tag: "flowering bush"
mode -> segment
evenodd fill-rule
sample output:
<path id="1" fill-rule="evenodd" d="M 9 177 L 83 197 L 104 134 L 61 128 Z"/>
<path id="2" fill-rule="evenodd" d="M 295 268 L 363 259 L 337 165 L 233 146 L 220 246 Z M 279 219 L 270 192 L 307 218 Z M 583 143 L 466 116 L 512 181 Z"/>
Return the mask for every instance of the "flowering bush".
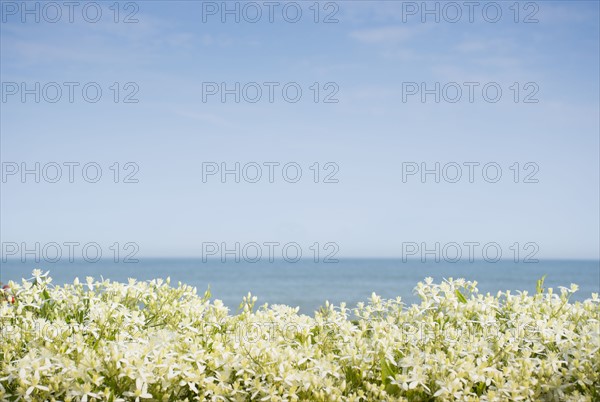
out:
<path id="1" fill-rule="evenodd" d="M 599 326 L 600 302 L 597 293 L 584 302 L 571 303 L 568 298 L 578 288 L 561 288 L 559 295 L 540 286 L 536 294 L 501 292 L 494 296 L 479 294 L 475 283 L 459 279 L 433 284 L 430 277 L 414 288 L 422 302 L 406 307 L 399 298 L 386 301 L 375 295 L 354 309 L 326 304 L 312 317 L 298 314 L 298 309 L 280 305 L 254 307 L 256 297 L 245 296 L 238 313 L 232 316 L 220 300 L 211 301 L 209 291 L 200 298 L 194 288 L 181 284 L 171 288 L 169 279 L 126 283 L 88 280 L 62 286 L 51 286 L 51 278 L 36 269 L 33 279 L 9 284 L 0 297 L 0 400 L 63 401 L 382 401 L 480 401 L 600 401 L 600 347 Z"/>

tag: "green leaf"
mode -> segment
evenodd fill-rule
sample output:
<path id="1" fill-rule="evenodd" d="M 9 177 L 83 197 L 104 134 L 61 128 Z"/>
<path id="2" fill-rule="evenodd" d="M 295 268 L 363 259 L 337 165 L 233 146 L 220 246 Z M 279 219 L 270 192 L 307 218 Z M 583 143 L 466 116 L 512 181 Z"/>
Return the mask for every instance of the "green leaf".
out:
<path id="1" fill-rule="evenodd" d="M 381 358 L 381 377 L 382 383 L 387 384 L 389 384 L 390 381 L 389 381 L 388 377 L 392 377 L 395 375 L 395 371 L 391 365 L 390 364 L 385 358 Z"/>
<path id="2" fill-rule="evenodd" d="M 208 287 L 204 294 L 203 299 L 203 301 L 209 301 L 212 296 L 210 285 L 208 285 Z"/>
<path id="3" fill-rule="evenodd" d="M 537 279 L 536 288 L 536 293 L 538 294 L 542 294 L 544 290 L 543 286 L 545 279 L 546 275 L 543 275 L 538 281 Z"/>
<path id="4" fill-rule="evenodd" d="M 388 394 L 396 396 L 400 396 L 399 395 L 401 391 L 397 385 L 391 383 L 390 377 L 393 378 L 396 373 L 396 367 L 388 362 L 385 357 L 381 359 L 381 376 L 382 382 L 385 386 L 385 389 Z"/>
<path id="5" fill-rule="evenodd" d="M 456 295 L 459 301 L 459 302 L 463 303 L 467 303 L 467 300 L 463 294 L 457 289 L 456 288 L 455 293 Z"/>

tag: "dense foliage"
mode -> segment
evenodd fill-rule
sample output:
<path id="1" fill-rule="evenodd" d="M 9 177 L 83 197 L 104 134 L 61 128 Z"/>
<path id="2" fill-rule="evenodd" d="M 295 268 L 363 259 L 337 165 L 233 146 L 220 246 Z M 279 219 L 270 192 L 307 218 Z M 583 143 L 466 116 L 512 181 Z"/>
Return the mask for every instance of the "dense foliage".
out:
<path id="1" fill-rule="evenodd" d="M 384 300 L 377 296 L 353 309 L 327 304 L 312 316 L 298 314 L 298 309 L 281 305 L 254 307 L 256 298 L 248 295 L 234 315 L 218 300 L 211 301 L 209 291 L 201 298 L 194 288 L 180 284 L 173 288 L 167 280 L 117 282 L 88 280 L 62 286 L 52 286 L 50 277 L 36 270 L 32 279 L 10 284 L 0 293 L 0 400 L 113 401 L 207 401 L 453 401 L 600 401 L 600 345 L 599 326 L 600 302 L 597 293 L 584 302 L 571 303 L 568 298 L 578 288 L 561 288 L 558 294 L 539 285 L 537 294 L 501 292 L 496 295 L 479 294 L 474 283 L 459 279 L 436 284 L 429 278 L 414 288 L 422 302 L 405 307 L 400 299 Z"/>

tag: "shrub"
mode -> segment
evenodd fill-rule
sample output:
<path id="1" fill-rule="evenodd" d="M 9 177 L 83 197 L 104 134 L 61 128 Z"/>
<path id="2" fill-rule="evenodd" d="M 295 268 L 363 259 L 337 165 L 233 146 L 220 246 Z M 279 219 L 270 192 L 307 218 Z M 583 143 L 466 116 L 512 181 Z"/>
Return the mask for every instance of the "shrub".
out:
<path id="1" fill-rule="evenodd" d="M 36 269 L 32 279 L 10 284 L 0 296 L 1 341 L 0 346 L 0 400 L 102 401 L 383 401 L 508 401 L 600 401 L 600 353 L 599 326 L 600 302 L 597 293 L 584 302 L 570 303 L 569 297 L 578 287 L 561 288 L 559 294 L 539 286 L 536 294 L 501 292 L 495 295 L 477 293 L 476 283 L 458 279 L 435 284 L 428 278 L 414 288 L 422 302 L 405 307 L 400 298 L 386 301 L 375 295 L 354 309 L 326 304 L 312 316 L 298 314 L 298 309 L 280 305 L 255 307 L 256 297 L 245 296 L 237 314 L 231 314 L 220 300 L 211 301 L 208 290 L 202 298 L 189 285 L 170 286 L 169 279 L 140 282 L 130 279 L 128 283 L 88 280 L 60 286 L 51 286 L 51 278 Z"/>

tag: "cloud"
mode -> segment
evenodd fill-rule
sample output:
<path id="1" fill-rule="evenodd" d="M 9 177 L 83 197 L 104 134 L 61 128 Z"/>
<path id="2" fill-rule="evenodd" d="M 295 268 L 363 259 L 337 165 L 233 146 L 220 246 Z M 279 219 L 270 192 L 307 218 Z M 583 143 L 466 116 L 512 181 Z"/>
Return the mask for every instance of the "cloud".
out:
<path id="1" fill-rule="evenodd" d="M 202 113 L 194 111 L 184 110 L 178 109 L 173 112 L 179 116 L 199 121 L 210 124 L 214 126 L 222 127 L 227 128 L 235 128 L 235 125 L 232 124 L 231 121 L 220 116 L 210 113 Z"/>
<path id="2" fill-rule="evenodd" d="M 0 39 L 6 61 L 6 68 L 18 70 L 24 68 L 44 66 L 44 70 L 51 70 L 56 66 L 68 65 L 70 69 L 90 72 L 99 67 L 104 71 L 119 66 L 124 68 L 153 66 L 164 60 L 163 53 L 171 54 L 175 51 L 186 52 L 201 47 L 215 46 L 222 47 L 230 46 L 234 40 L 223 35 L 200 34 L 182 30 L 169 21 L 147 16 L 140 16 L 140 22 L 136 24 L 116 24 L 107 22 L 94 24 L 85 23 L 52 25 L 48 24 L 38 24 L 31 27 L 25 24 L 14 24 L 3 27 Z"/>
<path id="3" fill-rule="evenodd" d="M 373 28 L 354 31 L 350 33 L 350 36 L 362 43 L 371 44 L 394 44 L 407 41 L 409 39 L 422 32 L 422 29 L 397 26 L 388 26 L 390 27 Z"/>
<path id="4" fill-rule="evenodd" d="M 529 62 L 535 60 L 535 54 L 533 50 L 523 45 L 511 38 L 504 38 L 500 39 L 492 38 L 478 38 L 476 39 L 466 39 L 456 44 L 452 49 L 456 52 L 461 54 L 466 66 L 472 66 L 476 67 L 476 71 L 483 71 L 496 74 L 501 73 L 504 75 L 521 75 L 526 73 L 525 69 L 527 65 L 522 58 L 514 55 L 523 54 L 529 54 Z M 472 75 L 475 71 L 468 73 Z"/>
<path id="5" fill-rule="evenodd" d="M 464 53 L 481 52 L 487 50 L 489 47 L 489 43 L 487 40 L 486 42 L 479 40 L 467 40 L 462 42 L 455 46 L 455 49 L 460 52 Z"/>
<path id="6" fill-rule="evenodd" d="M 343 7 L 340 7 L 340 19 L 346 23 L 357 24 L 374 23 L 381 24 L 402 22 L 402 2 L 384 1 L 376 2 L 376 7 L 374 2 L 368 1 L 363 2 L 359 1 L 348 1 L 343 3 Z"/>
<path id="7" fill-rule="evenodd" d="M 464 53 L 484 53 L 482 52 L 498 54 L 499 53 L 514 52 L 518 48 L 512 39 L 508 38 L 499 39 L 487 38 L 479 38 L 475 39 L 467 39 L 460 42 L 454 47 L 455 50 Z"/>

